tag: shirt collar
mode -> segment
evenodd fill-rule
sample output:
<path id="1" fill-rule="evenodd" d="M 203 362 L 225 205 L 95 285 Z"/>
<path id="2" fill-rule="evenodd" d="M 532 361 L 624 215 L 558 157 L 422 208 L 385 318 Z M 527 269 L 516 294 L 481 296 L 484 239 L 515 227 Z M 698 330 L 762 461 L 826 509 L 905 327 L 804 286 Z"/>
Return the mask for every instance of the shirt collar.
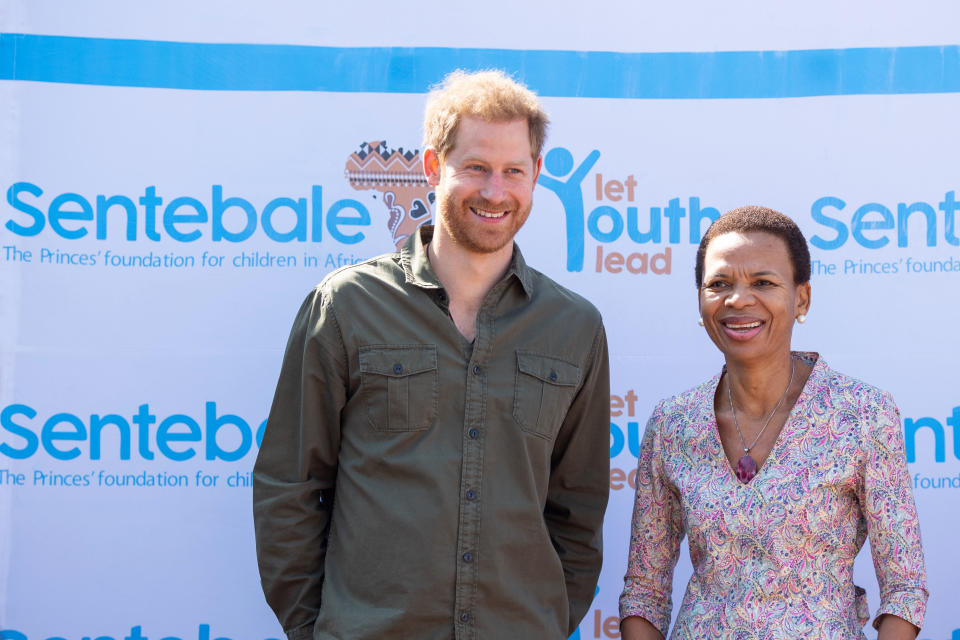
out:
<path id="1" fill-rule="evenodd" d="M 428 257 L 426 247 L 432 239 L 434 231 L 434 225 L 422 225 L 407 240 L 401 249 L 400 258 L 406 281 L 422 288 L 431 289 L 441 289 L 442 285 L 431 267 Z M 533 275 L 532 270 L 526 263 L 518 246 L 514 242 L 511 262 L 504 280 L 513 276 L 519 281 L 527 298 L 531 298 L 533 291 Z"/>

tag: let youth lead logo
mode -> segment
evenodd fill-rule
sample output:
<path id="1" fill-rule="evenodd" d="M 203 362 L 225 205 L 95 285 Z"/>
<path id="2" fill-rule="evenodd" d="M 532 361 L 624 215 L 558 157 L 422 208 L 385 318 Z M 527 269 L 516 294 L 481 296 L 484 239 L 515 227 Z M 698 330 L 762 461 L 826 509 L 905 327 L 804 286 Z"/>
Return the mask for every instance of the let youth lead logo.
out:
<path id="1" fill-rule="evenodd" d="M 640 207 L 642 191 L 635 175 L 599 170 L 600 150 L 593 150 L 582 160 L 577 162 L 571 150 L 557 146 L 547 153 L 538 183 L 555 194 L 560 201 L 565 217 L 566 252 L 566 270 L 579 273 L 585 269 L 607 274 L 670 274 L 672 270 L 672 245 L 683 243 L 698 244 L 703 231 L 721 214 L 716 207 L 702 207 L 698 197 L 689 197 L 684 204 L 679 197 L 669 199 L 665 206 Z"/>

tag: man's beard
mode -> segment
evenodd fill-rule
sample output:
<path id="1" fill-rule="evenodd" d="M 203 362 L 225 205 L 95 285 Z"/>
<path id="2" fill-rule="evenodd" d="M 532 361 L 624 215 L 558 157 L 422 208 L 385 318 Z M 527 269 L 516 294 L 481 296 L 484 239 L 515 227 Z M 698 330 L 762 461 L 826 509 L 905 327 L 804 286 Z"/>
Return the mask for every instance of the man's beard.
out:
<path id="1" fill-rule="evenodd" d="M 446 195 L 438 197 L 437 206 L 438 218 L 456 244 L 473 253 L 494 253 L 513 241 L 515 235 L 523 225 L 529 214 L 532 204 L 522 211 L 515 199 L 509 198 L 499 203 L 494 203 L 476 197 L 466 201 L 456 202 L 452 196 Z M 491 211 L 508 211 L 506 221 L 496 226 L 488 226 L 476 219 L 477 215 L 470 209 L 477 209 Z"/>

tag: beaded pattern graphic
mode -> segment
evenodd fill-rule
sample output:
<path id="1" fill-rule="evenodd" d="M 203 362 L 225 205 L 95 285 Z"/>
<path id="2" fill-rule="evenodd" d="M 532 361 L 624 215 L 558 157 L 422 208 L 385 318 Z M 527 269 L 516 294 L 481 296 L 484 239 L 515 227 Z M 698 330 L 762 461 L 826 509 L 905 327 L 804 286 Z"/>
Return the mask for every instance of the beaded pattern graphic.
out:
<path id="1" fill-rule="evenodd" d="M 352 187 L 357 190 L 374 190 L 380 193 L 379 198 L 388 212 L 388 227 L 395 245 L 399 249 L 410 235 L 420 226 L 432 220 L 435 195 L 423 172 L 419 150 L 404 150 L 402 146 L 391 150 L 385 141 L 363 142 L 346 160 L 345 176 Z"/>

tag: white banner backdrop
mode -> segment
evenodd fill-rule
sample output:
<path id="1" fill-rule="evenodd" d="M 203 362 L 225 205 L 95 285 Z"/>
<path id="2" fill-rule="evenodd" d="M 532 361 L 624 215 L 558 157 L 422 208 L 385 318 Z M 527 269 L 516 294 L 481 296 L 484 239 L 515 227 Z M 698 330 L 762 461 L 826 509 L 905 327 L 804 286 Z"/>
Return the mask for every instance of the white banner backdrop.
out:
<path id="1" fill-rule="evenodd" d="M 104 638 L 263 639 L 283 637 L 259 590 L 250 513 L 250 473 L 292 317 L 305 293 L 331 269 L 387 251 L 423 219 L 426 193 L 362 181 L 349 172 L 415 172 L 425 88 L 454 67 L 504 66 L 542 94 L 553 122 L 533 215 L 517 239 L 529 263 L 595 302 L 607 322 L 612 367 L 611 500 L 605 524 L 605 561 L 596 600 L 579 628 L 579 638 L 617 638 L 616 605 L 625 565 L 637 445 L 654 402 L 690 387 L 718 371 L 722 358 L 698 326 L 692 261 L 700 234 L 718 213 L 743 204 L 765 204 L 795 217 L 810 241 L 814 263 L 812 311 L 795 333 L 795 348 L 818 351 L 833 367 L 891 391 L 901 410 L 923 534 L 931 595 L 923 639 L 960 639 L 955 531 L 960 510 L 960 337 L 960 161 L 960 51 L 940 29 L 959 13 L 945 2 L 924 30 L 902 16 L 873 16 L 874 32 L 862 32 L 854 9 L 808 39 L 780 28 L 785 46 L 772 41 L 766 14 L 732 43 L 703 24 L 641 53 L 617 30 L 610 45 L 602 26 L 641 21 L 632 3 L 612 6 L 604 19 L 572 11 L 539 15 L 560 33 L 577 33 L 575 46 L 513 27 L 462 48 L 440 26 L 470 19 L 468 14 L 425 17 L 441 35 L 428 39 L 414 18 L 391 13 L 393 31 L 348 30 L 345 9 L 264 15 L 253 4 L 220 25 L 214 12 L 181 21 L 145 12 L 143 24 L 115 2 L 90 3 L 82 17 L 52 3 L 2 2 L 0 54 L 0 372 L 0 639 Z M 856 566 L 874 611 L 880 601 L 867 548 Z M 691 568 L 684 556 L 675 580 L 678 602 Z M 679 6 L 660 19 L 679 21 Z M 262 18 L 269 38 L 252 28 Z M 814 26 L 814 15 L 792 16 Z"/>

